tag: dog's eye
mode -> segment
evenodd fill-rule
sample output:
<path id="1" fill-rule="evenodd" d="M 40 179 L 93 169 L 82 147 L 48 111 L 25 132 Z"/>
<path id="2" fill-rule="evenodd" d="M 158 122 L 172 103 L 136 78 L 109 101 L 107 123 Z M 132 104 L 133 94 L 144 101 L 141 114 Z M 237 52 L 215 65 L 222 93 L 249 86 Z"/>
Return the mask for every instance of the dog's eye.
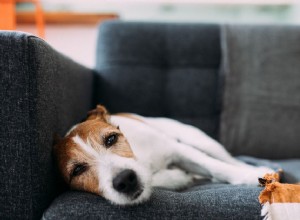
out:
<path id="1" fill-rule="evenodd" d="M 110 147 L 117 142 L 118 137 L 117 134 L 113 134 L 109 135 L 109 136 L 105 138 L 105 145 L 106 147 Z"/>
<path id="2" fill-rule="evenodd" d="M 71 174 L 71 177 L 78 176 L 85 172 L 88 168 L 87 164 L 81 163 L 83 164 L 76 164 Z"/>

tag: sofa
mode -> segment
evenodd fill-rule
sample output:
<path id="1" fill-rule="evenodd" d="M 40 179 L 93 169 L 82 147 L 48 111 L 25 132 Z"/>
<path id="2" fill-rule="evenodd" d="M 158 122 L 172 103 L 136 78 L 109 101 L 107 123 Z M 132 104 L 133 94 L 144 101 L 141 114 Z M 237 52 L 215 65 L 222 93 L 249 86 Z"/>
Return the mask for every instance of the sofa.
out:
<path id="1" fill-rule="evenodd" d="M 0 31 L 0 113 L 0 219 L 213 219 L 262 219 L 258 196 L 263 188 L 259 186 L 204 182 L 191 188 L 178 192 L 155 188 L 150 200 L 142 204 L 128 207 L 113 205 L 101 197 L 86 192 L 74 191 L 65 188 L 54 166 L 52 155 L 53 135 L 58 134 L 63 135 L 73 124 L 77 123 L 86 116 L 87 111 L 99 103 L 105 105 L 111 113 L 120 112 L 132 112 L 147 116 L 169 117 L 196 126 L 223 144 L 231 154 L 248 163 L 255 165 L 261 165 L 284 169 L 283 182 L 300 182 L 300 44 L 300 27 L 296 26 L 192 24 L 184 23 L 159 23 L 108 21 L 100 25 L 97 46 L 96 65 L 94 69 L 90 69 L 75 62 L 55 50 L 44 41 L 27 33 Z"/>

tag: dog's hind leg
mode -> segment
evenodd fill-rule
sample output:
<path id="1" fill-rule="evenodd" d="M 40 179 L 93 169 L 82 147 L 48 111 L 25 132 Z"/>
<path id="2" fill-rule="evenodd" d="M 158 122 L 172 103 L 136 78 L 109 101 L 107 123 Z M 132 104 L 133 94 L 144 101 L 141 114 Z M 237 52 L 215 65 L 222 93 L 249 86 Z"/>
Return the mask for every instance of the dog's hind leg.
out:
<path id="1" fill-rule="evenodd" d="M 237 166 L 217 159 L 213 158 L 202 152 L 194 148 L 184 144 L 180 143 L 174 143 L 175 147 L 174 146 L 173 160 L 174 164 L 179 167 L 188 171 L 189 172 L 212 178 L 214 180 L 231 183 L 232 184 L 257 184 L 258 178 L 268 173 L 272 172 L 274 171 L 270 169 L 265 167 Z"/>
<path id="2" fill-rule="evenodd" d="M 184 124 L 175 120 L 164 118 L 145 118 L 147 124 L 148 124 L 171 138 L 180 142 L 194 147 L 214 158 L 218 159 L 225 162 L 239 166 L 249 166 L 232 157 L 225 149 L 222 145 L 215 140 L 210 137 L 199 129 L 190 125 Z"/>

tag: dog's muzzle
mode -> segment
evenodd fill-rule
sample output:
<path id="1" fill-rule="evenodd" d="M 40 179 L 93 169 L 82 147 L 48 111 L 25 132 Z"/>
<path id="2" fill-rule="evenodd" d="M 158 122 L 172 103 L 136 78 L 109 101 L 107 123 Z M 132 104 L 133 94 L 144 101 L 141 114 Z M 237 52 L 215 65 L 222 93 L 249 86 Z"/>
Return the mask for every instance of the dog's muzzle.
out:
<path id="1" fill-rule="evenodd" d="M 113 180 L 113 187 L 117 192 L 125 194 L 133 199 L 134 199 L 138 198 L 141 194 L 143 190 L 141 188 L 138 178 L 136 174 L 133 170 L 129 169 L 125 169 L 118 174 L 116 176 Z"/>

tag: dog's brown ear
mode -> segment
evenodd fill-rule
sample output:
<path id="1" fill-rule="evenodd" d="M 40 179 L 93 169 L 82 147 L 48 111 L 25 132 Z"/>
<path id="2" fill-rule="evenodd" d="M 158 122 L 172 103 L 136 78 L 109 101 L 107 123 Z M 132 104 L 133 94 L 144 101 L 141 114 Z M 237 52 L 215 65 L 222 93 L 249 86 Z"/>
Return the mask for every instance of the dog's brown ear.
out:
<path id="1" fill-rule="evenodd" d="M 108 123 L 109 121 L 110 116 L 107 110 L 104 106 L 100 105 L 96 105 L 98 106 L 94 109 L 88 112 L 88 115 L 86 120 L 91 120 L 98 119 L 100 120 Z"/>
<path id="2" fill-rule="evenodd" d="M 54 133 L 53 136 L 52 150 L 52 154 L 56 154 L 57 151 L 60 143 L 61 143 L 63 139 L 58 133 Z"/>
<path id="3" fill-rule="evenodd" d="M 55 178 L 55 182 L 54 183 L 56 186 L 57 193 L 61 193 L 67 190 L 68 188 L 68 187 L 61 174 L 58 167 L 58 155 L 61 155 L 59 149 L 60 151 L 61 143 L 63 143 L 64 138 L 59 135 L 58 133 L 54 133 L 53 136 L 53 140 L 52 155 L 52 159 L 54 166 L 54 170 L 53 170 Z"/>

